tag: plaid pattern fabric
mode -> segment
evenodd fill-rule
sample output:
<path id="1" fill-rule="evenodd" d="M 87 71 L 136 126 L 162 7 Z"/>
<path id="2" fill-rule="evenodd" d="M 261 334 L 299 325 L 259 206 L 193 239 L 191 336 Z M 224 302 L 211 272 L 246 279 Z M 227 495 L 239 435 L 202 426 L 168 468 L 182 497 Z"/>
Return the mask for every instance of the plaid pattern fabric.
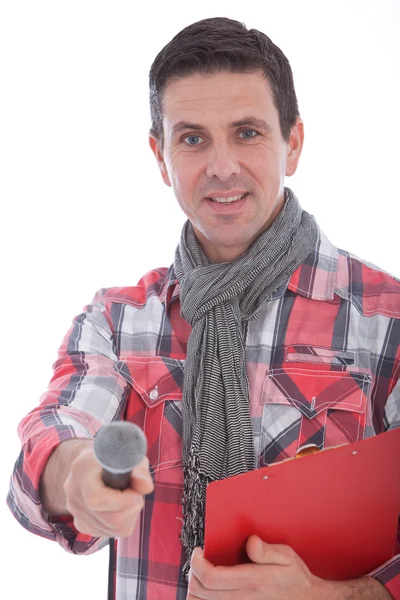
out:
<path id="1" fill-rule="evenodd" d="M 61 346 L 51 382 L 38 407 L 25 417 L 19 426 L 22 448 L 11 481 L 8 503 L 16 518 L 30 531 L 57 541 L 71 553 L 92 553 L 106 542 L 77 532 L 70 519 L 49 517 L 41 508 L 39 496 L 39 479 L 50 453 L 62 441 L 70 438 L 93 436 L 99 428 L 115 419 L 127 419 L 139 425 L 148 437 L 148 453 L 156 489 L 147 499 L 133 536 L 117 541 L 117 600 L 150 599 L 185 600 L 187 588 L 181 574 L 185 558 L 180 541 L 182 481 L 182 385 L 187 343 L 191 327 L 180 316 L 179 286 L 171 268 L 149 272 L 136 287 L 101 290 L 90 305 L 74 321 Z M 316 249 L 285 284 L 269 297 L 262 307 L 259 318 L 247 324 L 246 353 L 250 392 L 250 409 L 259 467 L 294 456 L 301 445 L 313 443 L 322 448 L 359 440 L 400 426 L 400 281 L 334 247 L 321 231 Z M 400 553 L 372 574 L 387 587 L 394 598 L 400 599 Z"/>

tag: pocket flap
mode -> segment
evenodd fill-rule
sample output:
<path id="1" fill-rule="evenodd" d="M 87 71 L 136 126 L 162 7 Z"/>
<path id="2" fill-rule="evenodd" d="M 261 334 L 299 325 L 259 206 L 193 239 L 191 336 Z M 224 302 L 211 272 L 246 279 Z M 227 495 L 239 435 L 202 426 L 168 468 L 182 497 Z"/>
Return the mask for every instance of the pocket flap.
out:
<path id="1" fill-rule="evenodd" d="M 364 374 L 346 371 L 328 371 L 319 369 L 290 367 L 285 369 L 279 368 L 268 371 L 267 376 L 263 384 L 261 395 L 261 404 L 287 404 L 294 405 L 310 419 L 322 411 L 328 409 L 346 410 L 359 413 L 365 413 L 371 380 L 371 376 Z"/>
<path id="2" fill-rule="evenodd" d="M 182 400 L 184 364 L 185 361 L 166 357 L 155 356 L 145 357 L 130 356 L 128 357 L 122 357 L 117 363 L 116 367 L 118 371 L 139 394 L 149 408 L 151 408 L 166 400 Z"/>
<path id="3" fill-rule="evenodd" d="M 355 352 L 351 351 L 346 351 L 314 346 L 302 344 L 287 346 L 286 353 L 286 362 L 298 362 L 345 366 L 350 365 L 354 365 L 355 361 Z"/>

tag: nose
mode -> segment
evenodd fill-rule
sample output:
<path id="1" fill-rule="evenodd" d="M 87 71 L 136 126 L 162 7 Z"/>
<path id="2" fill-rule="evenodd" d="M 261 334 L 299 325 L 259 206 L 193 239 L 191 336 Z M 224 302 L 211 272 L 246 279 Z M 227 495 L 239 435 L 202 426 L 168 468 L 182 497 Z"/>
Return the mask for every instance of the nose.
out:
<path id="1" fill-rule="evenodd" d="M 214 143 L 210 149 L 207 164 L 207 176 L 211 178 L 214 176 L 223 181 L 228 179 L 233 175 L 238 175 L 240 172 L 240 165 L 237 157 L 233 149 L 224 141 L 214 142 Z"/>

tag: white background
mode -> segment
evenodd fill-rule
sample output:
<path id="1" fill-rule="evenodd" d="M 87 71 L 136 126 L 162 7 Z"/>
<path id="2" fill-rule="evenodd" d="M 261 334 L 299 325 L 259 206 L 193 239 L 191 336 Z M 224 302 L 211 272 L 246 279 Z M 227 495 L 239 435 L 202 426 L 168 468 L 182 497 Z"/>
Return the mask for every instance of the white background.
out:
<path id="1" fill-rule="evenodd" d="M 156 2 L 68 0 L 35 1 L 3 0 L 0 6 L 0 106 L 1 289 L 2 415 L 0 497 L 5 499 L 10 474 L 19 450 L 16 428 L 19 421 L 38 401 L 48 382 L 58 346 L 71 321 L 100 287 L 135 284 L 144 271 L 171 263 L 184 219 L 171 192 L 162 182 L 147 141 L 149 120 L 147 77 L 154 55 L 182 28 L 199 19 L 215 16 L 228 16 L 265 32 L 287 54 L 293 69 L 301 114 L 305 120 L 306 142 L 298 173 L 286 183 L 293 188 L 305 209 L 312 213 L 333 242 L 399 276 L 399 141 L 400 3 L 396 0 L 372 0 L 225 2 Z M 62 599 L 106 598 L 107 550 L 86 558 L 69 555 L 55 544 L 27 533 L 14 520 L 1 499 L 0 510 L 2 541 L 2 584 L 9 598 Z"/>

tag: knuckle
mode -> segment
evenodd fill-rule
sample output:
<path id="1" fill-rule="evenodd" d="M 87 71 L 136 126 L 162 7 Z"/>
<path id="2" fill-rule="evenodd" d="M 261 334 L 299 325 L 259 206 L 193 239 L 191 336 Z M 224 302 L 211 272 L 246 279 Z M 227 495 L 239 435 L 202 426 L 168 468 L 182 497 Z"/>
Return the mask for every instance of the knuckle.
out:
<path id="1" fill-rule="evenodd" d="M 195 596 L 200 590 L 200 585 L 198 579 L 194 576 L 192 571 L 190 570 L 189 574 L 188 583 L 188 592 L 193 593 Z"/>
<path id="2" fill-rule="evenodd" d="M 71 476 L 68 476 L 63 485 L 63 490 L 65 494 L 67 497 L 72 493 L 73 489 L 73 483 L 71 479 Z"/>
<path id="3" fill-rule="evenodd" d="M 282 545 L 280 549 L 282 553 L 283 554 L 287 557 L 289 558 L 293 558 L 296 556 L 297 556 L 294 550 L 290 546 L 286 545 Z"/>
<path id="4" fill-rule="evenodd" d="M 96 512 L 100 510 L 102 505 L 102 501 L 101 494 L 93 493 L 95 492 L 91 489 L 85 491 L 84 496 L 85 505 L 90 512 Z"/>
<path id="5" fill-rule="evenodd" d="M 85 503 L 86 507 L 89 512 L 94 513 L 98 512 L 99 506 L 98 500 L 97 502 L 96 499 L 90 497 L 86 497 L 85 499 Z"/>
<path id="6" fill-rule="evenodd" d="M 79 504 L 74 496 L 68 495 L 65 499 L 66 508 L 69 514 L 73 516 L 77 515 L 79 512 Z"/>
<path id="7" fill-rule="evenodd" d="M 209 589 L 213 589 L 214 583 L 214 578 L 212 572 L 204 572 L 201 577 L 201 581 L 204 586 Z"/>
<path id="8" fill-rule="evenodd" d="M 116 513 L 112 515 L 107 519 L 108 523 L 108 526 L 112 528 L 113 529 L 120 531 L 124 530 L 127 526 L 126 517 L 123 513 Z"/>
<path id="9" fill-rule="evenodd" d="M 88 525 L 84 520 L 79 517 L 75 517 L 74 520 L 74 525 L 77 530 L 81 533 L 91 535 L 90 527 Z"/>
<path id="10" fill-rule="evenodd" d="M 144 497 L 140 495 L 136 500 L 134 505 L 134 509 L 136 513 L 139 513 L 144 507 Z"/>
<path id="11" fill-rule="evenodd" d="M 131 525 L 126 525 L 119 530 L 119 537 L 128 537 L 133 534 L 134 529 L 134 525 L 130 524 Z"/>
<path id="12" fill-rule="evenodd" d="M 144 498 L 141 494 L 135 493 L 132 497 L 130 501 L 129 505 L 126 509 L 126 513 L 129 514 L 136 515 L 140 513 L 144 506 Z"/>
<path id="13" fill-rule="evenodd" d="M 136 518 L 130 515 L 125 512 L 112 514 L 107 519 L 107 528 L 118 534 L 118 537 L 127 537 L 132 534 L 136 524 Z"/>
<path id="14" fill-rule="evenodd" d="M 259 578 L 250 578 L 247 583 L 247 590 L 251 592 L 258 592 L 260 589 L 260 583 L 258 579 Z"/>
<path id="15" fill-rule="evenodd" d="M 146 457 L 145 455 L 140 464 L 141 467 L 142 465 L 145 469 L 149 470 L 149 460 L 147 456 Z"/>
<path id="16" fill-rule="evenodd" d="M 66 508 L 69 514 L 74 515 L 75 513 L 75 508 L 73 503 L 67 496 L 66 501 Z"/>

